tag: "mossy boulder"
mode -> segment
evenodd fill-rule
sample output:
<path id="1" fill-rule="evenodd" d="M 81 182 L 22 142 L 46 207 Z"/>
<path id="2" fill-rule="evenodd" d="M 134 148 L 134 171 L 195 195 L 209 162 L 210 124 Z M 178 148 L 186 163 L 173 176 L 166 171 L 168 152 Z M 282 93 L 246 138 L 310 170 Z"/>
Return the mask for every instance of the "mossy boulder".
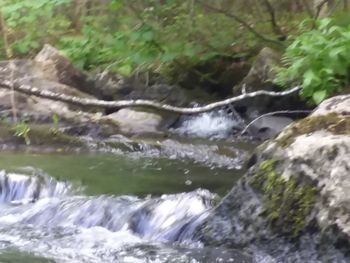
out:
<path id="1" fill-rule="evenodd" d="M 274 160 L 266 160 L 260 163 L 253 177 L 251 177 L 249 183 L 253 188 L 262 194 L 264 211 L 263 213 L 267 218 L 270 227 L 280 233 L 296 236 L 307 227 L 309 215 L 315 204 L 316 197 L 318 193 L 317 187 L 310 182 L 301 182 L 300 179 L 293 175 L 286 178 L 278 172 L 278 162 Z"/>
<path id="2" fill-rule="evenodd" d="M 331 255 L 322 248 L 331 247 L 334 254 L 339 253 L 345 258 L 349 256 L 350 232 L 350 123 L 349 115 L 350 107 L 339 107 L 339 96 L 326 101 L 307 118 L 291 124 L 275 139 L 266 142 L 258 148 L 249 163 L 249 169 L 239 182 L 208 217 L 205 222 L 197 231 L 197 237 L 206 243 L 211 244 L 237 246 L 252 244 L 256 245 L 269 244 L 267 250 L 273 246 L 275 254 L 281 242 L 286 242 L 294 247 L 298 245 L 298 251 L 284 251 L 283 253 L 294 253 L 309 254 L 301 245 L 308 238 L 308 246 L 312 248 L 321 262 L 344 262 L 342 261 L 326 261 Z M 342 105 L 350 105 L 350 95 L 346 100 L 342 97 Z M 290 262 L 306 262 L 306 257 L 300 261 L 300 256 L 298 261 Z M 324 110 L 327 104 L 329 111 Z"/>

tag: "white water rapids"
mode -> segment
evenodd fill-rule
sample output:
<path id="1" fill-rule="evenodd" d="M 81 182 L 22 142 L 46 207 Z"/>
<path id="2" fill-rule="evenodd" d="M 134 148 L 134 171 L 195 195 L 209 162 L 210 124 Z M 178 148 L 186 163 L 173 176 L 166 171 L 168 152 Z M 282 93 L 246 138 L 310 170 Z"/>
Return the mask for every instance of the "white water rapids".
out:
<path id="1" fill-rule="evenodd" d="M 217 197 L 208 191 L 199 189 L 193 192 L 155 197 L 140 198 L 133 196 L 85 196 L 76 191 L 69 183 L 59 182 L 45 174 L 32 169 L 30 173 L 6 172 L 0 171 L 0 263 L 4 253 L 15 253 L 17 259 L 9 262 L 18 262 L 19 255 L 26 253 L 47 260 L 42 262 L 136 262 L 247 262 L 246 257 L 235 251 L 203 248 L 199 242 L 191 240 L 192 234 L 196 227 L 206 216 Z M 26 257 L 25 262 L 40 262 Z"/>
<path id="2" fill-rule="evenodd" d="M 177 133 L 194 137 L 207 138 L 220 139 L 228 137 L 234 133 L 234 129 L 239 129 L 241 124 L 241 120 L 236 116 L 226 112 L 225 110 L 220 110 L 216 111 L 213 111 L 186 117 L 182 120 L 180 126 L 173 130 Z"/>

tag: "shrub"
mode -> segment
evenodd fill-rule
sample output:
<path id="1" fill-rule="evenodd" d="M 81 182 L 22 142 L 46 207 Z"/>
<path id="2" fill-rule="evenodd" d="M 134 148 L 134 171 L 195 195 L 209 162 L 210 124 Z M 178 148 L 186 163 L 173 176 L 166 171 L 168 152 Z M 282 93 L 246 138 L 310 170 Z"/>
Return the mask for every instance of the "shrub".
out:
<path id="1" fill-rule="evenodd" d="M 275 81 L 277 84 L 285 86 L 296 85 L 301 85 L 302 88 L 301 95 L 317 104 L 324 100 L 327 97 L 341 90 L 348 85 L 349 80 L 350 52 L 350 25 L 344 26 L 336 25 L 334 20 L 328 18 L 316 21 L 316 28 L 312 30 L 306 31 L 305 27 L 301 34 L 296 38 L 286 50 L 283 58 L 284 68 L 279 68 L 279 72 Z"/>

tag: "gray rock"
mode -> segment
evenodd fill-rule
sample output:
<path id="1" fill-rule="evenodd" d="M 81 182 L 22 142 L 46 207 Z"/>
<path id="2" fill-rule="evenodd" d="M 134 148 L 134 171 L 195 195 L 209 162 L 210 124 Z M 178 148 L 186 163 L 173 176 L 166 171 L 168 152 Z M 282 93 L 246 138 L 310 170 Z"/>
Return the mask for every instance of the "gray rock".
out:
<path id="1" fill-rule="evenodd" d="M 251 125 L 248 130 L 248 133 L 255 138 L 260 138 L 258 139 L 265 140 L 271 138 L 272 138 L 278 134 L 288 125 L 294 121 L 291 118 L 278 116 L 265 116 L 261 118 L 260 118 Z"/>
<path id="2" fill-rule="evenodd" d="M 270 81 L 275 78 L 276 74 L 275 67 L 280 64 L 281 56 L 280 52 L 267 47 L 264 47 L 257 56 L 249 72 L 243 79 L 240 84 L 234 87 L 233 92 L 236 96 L 240 94 L 243 87 L 245 86 L 246 92 L 252 92 L 263 89 L 266 90 L 271 90 L 276 86 Z"/>
<path id="3" fill-rule="evenodd" d="M 321 103 L 313 113 L 312 115 L 325 115 L 329 113 L 330 112 L 335 112 L 342 115 L 350 115 L 350 95 L 340 95 L 327 100 Z"/>
<path id="4" fill-rule="evenodd" d="M 126 134 L 136 135 L 156 133 L 159 133 L 162 126 L 163 121 L 163 117 L 157 113 L 137 111 L 132 109 L 122 109 L 114 113 L 108 115 L 103 119 L 113 121 L 117 123 L 120 128 L 120 131 Z"/>
<path id="5" fill-rule="evenodd" d="M 327 100 L 318 107 L 313 115 L 290 125 L 275 139 L 264 143 L 259 147 L 249 163 L 250 168 L 248 172 L 223 200 L 198 230 L 197 237 L 208 244 L 239 246 L 253 245 L 265 247 L 268 252 L 278 257 L 282 256 L 281 262 L 305 262 L 312 257 L 316 259 L 306 262 L 349 262 L 350 226 L 350 123 L 349 111 L 350 96 L 339 96 Z M 302 245 L 307 239 L 307 246 Z M 292 261 L 284 261 L 287 257 Z"/>
<path id="6" fill-rule="evenodd" d="M 136 76 L 128 77 L 122 76 L 118 74 L 107 71 L 97 74 L 95 78 L 95 82 L 99 93 L 98 97 L 109 100 L 138 99 L 142 99 L 153 100 L 164 103 L 179 106 L 185 105 L 188 103 L 186 94 L 184 92 L 180 87 L 175 85 L 159 84 L 155 84 L 149 85 L 144 81 Z"/>
<path id="7" fill-rule="evenodd" d="M 41 77 L 46 79 L 73 87 L 78 89 L 84 92 L 95 95 L 94 83 L 90 80 L 89 76 L 74 66 L 71 61 L 56 49 L 50 45 L 46 44 L 42 50 L 35 57 L 33 62 L 40 71 Z"/>

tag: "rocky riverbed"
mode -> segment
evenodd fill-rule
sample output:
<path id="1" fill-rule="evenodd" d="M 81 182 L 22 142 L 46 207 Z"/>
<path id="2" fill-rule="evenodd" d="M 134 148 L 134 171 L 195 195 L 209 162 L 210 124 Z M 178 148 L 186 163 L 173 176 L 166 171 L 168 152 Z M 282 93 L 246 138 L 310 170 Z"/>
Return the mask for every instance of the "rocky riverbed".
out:
<path id="1" fill-rule="evenodd" d="M 179 160 L 186 167 L 189 162 L 214 171 L 230 171 L 238 177 L 243 176 L 218 204 L 207 202 L 193 214 L 174 227 L 166 228 L 173 234 L 171 239 L 157 237 L 156 241 L 187 242 L 200 245 L 203 250 L 216 248 L 223 253 L 230 251 L 231 255 L 236 255 L 238 249 L 243 249 L 244 255 L 238 257 L 245 262 L 348 262 L 350 258 L 349 246 L 350 238 L 349 173 L 350 141 L 350 96 L 344 95 L 326 100 L 306 118 L 294 121 L 288 118 L 270 117 L 256 123 L 248 137 L 238 136 L 249 121 L 267 110 L 282 109 L 283 99 L 272 105 L 269 98 L 239 103 L 232 108 L 222 108 L 217 111 L 188 116 L 183 116 L 141 108 L 119 109 L 110 112 L 100 108 L 87 108 L 12 92 L 8 90 L 0 90 L 0 108 L 1 112 L 0 143 L 2 150 L 28 150 L 32 152 L 87 153 L 106 153 L 129 158 L 149 158 L 153 160 Z M 46 46 L 33 60 L 20 60 L 1 62 L 0 67 L 0 79 L 81 98 L 110 99 L 149 99 L 180 106 L 192 106 L 199 102 L 187 90 L 175 85 L 155 84 L 146 87 L 134 78 L 125 78 L 104 72 L 91 76 L 75 68 L 70 61 L 50 46 Z M 258 67 L 279 58 L 266 49 L 261 53 L 246 76 L 233 88 L 236 93 L 250 83 L 254 86 L 253 76 L 264 80 L 264 73 Z M 78 197 L 65 199 L 60 196 L 58 200 L 51 200 L 43 206 L 45 211 L 62 209 L 62 202 L 69 202 L 75 214 Z M 132 207 L 140 203 L 151 203 L 147 211 L 154 211 L 164 200 L 155 198 L 151 201 L 126 198 Z M 212 200 L 212 193 L 190 192 L 190 199 Z M 15 184 L 7 188 L 12 194 L 12 187 L 17 187 L 17 176 L 3 172 L 4 181 L 15 180 Z M 126 201 L 117 197 L 100 197 L 108 206 L 101 214 L 108 212 L 111 200 Z M 95 206 L 96 198 L 82 197 L 83 201 L 88 207 Z M 33 215 L 40 215 L 36 209 L 40 208 L 42 203 L 28 206 Z M 7 223 L 7 215 L 16 214 L 17 209 L 11 207 L 2 217 Z M 249 154 L 261 140 L 269 138 L 253 152 Z M 154 232 L 158 235 L 163 225 L 163 221 Z M 139 217 L 131 222 L 136 225 L 142 221 Z M 27 221 L 25 207 L 21 206 L 23 216 Z M 173 212 L 183 207 L 176 205 Z M 266 84 L 265 89 L 275 88 Z M 135 235 L 140 239 L 140 234 L 136 230 Z M 171 200 L 177 196 L 164 197 Z M 12 197 L 4 203 L 14 201 Z M 142 232 L 146 228 L 136 228 Z M 272 58 L 266 61 L 263 56 Z M 180 200 L 188 195 L 182 194 Z M 299 103 L 291 102 L 295 107 Z M 61 226 L 57 218 L 56 225 Z M 176 248 L 176 256 L 180 253 Z"/>

